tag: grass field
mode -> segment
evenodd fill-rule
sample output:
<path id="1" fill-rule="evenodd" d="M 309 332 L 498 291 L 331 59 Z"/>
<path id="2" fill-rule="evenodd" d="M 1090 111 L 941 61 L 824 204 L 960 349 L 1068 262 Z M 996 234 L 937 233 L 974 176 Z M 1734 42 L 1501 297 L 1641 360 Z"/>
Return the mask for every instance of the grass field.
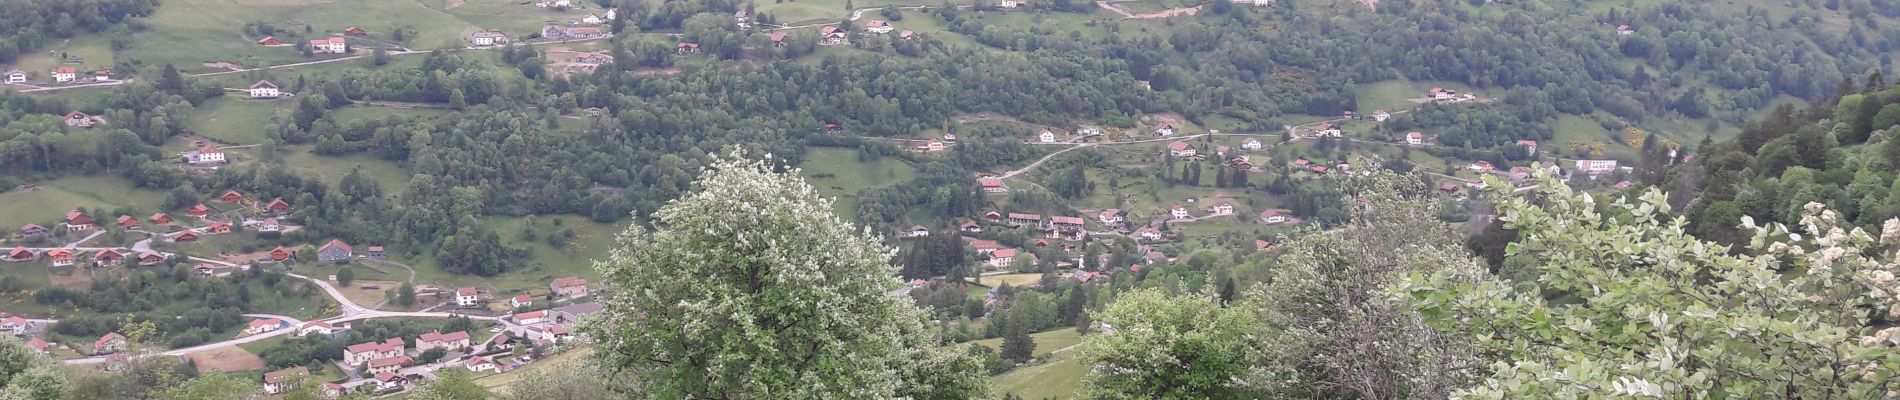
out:
<path id="1" fill-rule="evenodd" d="M 478 28 L 501 28 L 513 35 L 523 35 L 542 24 L 542 19 L 519 18 L 504 26 L 483 26 L 464 18 L 488 13 L 495 17 L 484 20 L 500 20 L 507 15 L 498 9 L 470 6 L 468 11 L 443 12 L 444 1 L 396 1 L 374 0 L 170 0 L 144 21 L 152 28 L 134 35 L 134 45 L 124 55 L 151 64 L 170 63 L 193 69 L 206 60 L 230 60 L 247 66 L 278 65 L 311 60 L 292 47 L 265 47 L 254 43 L 260 37 L 247 37 L 242 26 L 250 22 L 265 22 L 279 29 L 272 35 L 288 43 L 324 37 L 350 26 L 358 26 L 371 31 L 370 37 L 351 40 L 351 45 L 361 52 L 380 45 L 371 39 L 389 41 L 391 32 L 399 25 L 414 30 L 405 47 L 420 49 L 461 47 L 463 35 Z M 518 11 L 542 11 L 530 6 L 490 0 L 468 2 L 513 4 Z"/>
<path id="2" fill-rule="evenodd" d="M 549 373 L 559 373 L 587 358 L 594 350 L 590 347 L 580 347 L 544 358 L 539 361 L 528 364 L 509 373 L 483 376 L 474 380 L 475 383 L 480 384 L 494 393 L 506 393 L 508 386 L 529 372 Z"/>
<path id="3" fill-rule="evenodd" d="M 597 224 L 588 219 L 572 216 L 542 216 L 535 218 L 540 236 L 533 240 L 524 240 L 522 234 L 527 218 L 492 218 L 486 222 L 501 236 L 503 242 L 514 248 L 527 248 L 532 256 L 515 270 L 495 277 L 482 277 L 445 272 L 430 253 L 413 260 L 400 260 L 417 269 L 417 284 L 430 283 L 442 285 L 479 285 L 501 291 L 543 288 L 555 277 L 576 276 L 591 279 L 598 277 L 592 268 L 592 260 L 603 258 L 614 245 L 614 236 L 624 229 L 624 224 Z M 557 249 L 547 244 L 546 235 L 558 229 L 553 223 L 556 218 L 562 221 L 562 227 L 572 228 L 577 235 L 566 247 Z"/>
<path id="4" fill-rule="evenodd" d="M 895 158 L 885 158 L 875 162 L 863 163 L 857 161 L 856 149 L 821 147 L 810 147 L 805 154 L 803 162 L 798 165 L 807 181 L 822 194 L 836 199 L 835 209 L 841 216 L 854 216 L 858 205 L 852 197 L 861 190 L 911 179 L 915 174 L 915 168 Z"/>
<path id="5" fill-rule="evenodd" d="M 272 124 L 271 119 L 278 112 L 287 113 L 297 105 L 295 100 L 286 99 L 269 101 L 249 100 L 233 96 L 228 96 L 211 101 L 199 107 L 191 122 L 196 133 L 212 140 L 232 145 L 258 144 L 266 141 L 266 132 Z"/>
<path id="6" fill-rule="evenodd" d="M 1043 363 L 1022 367 L 991 379 L 992 392 L 1014 394 L 1026 399 L 1040 399 L 1049 398 L 1066 399 L 1073 398 L 1088 368 L 1076 359 L 1078 353 L 1073 349 L 1058 354 L 1054 351 L 1079 344 L 1082 340 L 1075 330 L 1066 328 L 1032 335 L 1037 344 L 1036 357 L 1047 359 Z M 999 349 L 1002 340 L 998 338 L 976 341 L 972 343 Z"/>
<path id="7" fill-rule="evenodd" d="M 298 172 L 316 176 L 329 185 L 336 185 L 354 169 L 360 168 L 388 194 L 400 193 L 408 184 L 413 175 L 397 163 L 361 153 L 341 156 L 322 156 L 311 153 L 311 146 L 285 146 L 278 149 L 282 164 Z"/>
<path id="8" fill-rule="evenodd" d="M 1431 88 L 1440 87 L 1454 89 L 1461 93 L 1474 93 L 1481 97 L 1485 96 L 1482 92 L 1462 83 L 1437 81 L 1414 81 L 1398 79 L 1357 84 L 1357 99 L 1358 111 L 1370 114 L 1373 110 L 1382 109 L 1389 111 L 1407 110 L 1419 105 L 1406 100 L 1420 98 Z"/>
<path id="9" fill-rule="evenodd" d="M 24 54 L 9 68 L 0 69 L 18 69 L 30 73 L 34 81 L 52 82 L 51 70 L 58 66 L 72 66 L 77 68 L 81 76 L 87 76 L 87 72 L 104 68 L 112 68 L 116 61 L 108 40 L 105 36 L 93 35 L 84 35 L 73 38 L 53 41 L 36 52 Z"/>
<path id="10" fill-rule="evenodd" d="M 0 227 L 16 231 L 20 226 L 28 223 L 49 224 L 63 217 L 64 212 L 81 207 L 93 210 L 111 210 L 123 207 L 155 212 L 163 202 L 164 193 L 156 190 L 135 188 L 121 178 L 100 176 L 74 176 L 36 183 L 38 190 L 11 190 L 0 194 Z"/>
<path id="11" fill-rule="evenodd" d="M 1616 133 L 1604 128 L 1600 124 L 1588 117 L 1566 114 L 1562 114 L 1553 125 L 1555 136 L 1550 147 L 1540 146 L 1540 152 L 1555 154 L 1567 157 L 1575 155 L 1567 147 L 1572 143 L 1593 145 L 1598 144 L 1604 144 L 1606 153 L 1605 158 L 1634 151 L 1619 142 L 1611 142 L 1611 136 Z"/>
<path id="12" fill-rule="evenodd" d="M 978 284 L 990 287 L 994 287 L 1006 283 L 1012 286 L 1019 287 L 1039 281 L 1042 275 L 1039 273 L 1025 273 L 1021 274 L 1007 274 L 986 276 L 978 278 L 973 278 Z M 979 292 L 981 290 L 972 290 Z"/>

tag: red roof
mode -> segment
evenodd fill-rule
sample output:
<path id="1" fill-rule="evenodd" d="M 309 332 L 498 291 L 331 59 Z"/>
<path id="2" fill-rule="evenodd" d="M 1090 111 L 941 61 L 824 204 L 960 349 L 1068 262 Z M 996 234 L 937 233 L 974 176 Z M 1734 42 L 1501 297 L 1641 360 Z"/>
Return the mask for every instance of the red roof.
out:
<path id="1" fill-rule="evenodd" d="M 283 324 L 283 321 L 275 318 L 263 318 L 261 319 L 255 319 L 249 323 L 249 326 L 253 328 L 265 326 L 271 326 Z"/>
<path id="2" fill-rule="evenodd" d="M 1184 141 L 1178 141 L 1169 145 L 1169 149 L 1173 151 L 1180 151 L 1189 149 L 1190 145 Z"/>
<path id="3" fill-rule="evenodd" d="M 700 46 L 698 43 L 690 42 L 681 42 L 676 45 L 676 49 L 696 49 Z"/>
<path id="4" fill-rule="evenodd" d="M 999 242 L 991 240 L 974 239 L 970 241 L 970 246 L 975 249 L 981 250 L 990 249 L 996 249 L 1001 247 Z"/>
<path id="5" fill-rule="evenodd" d="M 527 303 L 532 301 L 533 297 L 529 295 L 519 295 L 514 298 L 514 301 L 518 303 Z"/>
<path id="6" fill-rule="evenodd" d="M 1001 179 L 995 178 L 979 178 L 977 181 L 981 187 L 987 188 L 998 187 L 1002 187 L 1003 183 Z"/>
<path id="7" fill-rule="evenodd" d="M 516 314 L 512 317 L 515 321 L 519 321 L 531 319 L 535 319 L 542 318 L 546 317 L 546 311 L 533 311 L 529 312 Z"/>
<path id="8" fill-rule="evenodd" d="M 46 256 L 56 259 L 65 259 L 73 257 L 74 253 L 72 250 L 61 248 L 46 251 Z"/>
<path id="9" fill-rule="evenodd" d="M 419 335 L 418 340 L 424 342 L 442 342 L 465 341 L 470 339 L 469 333 L 465 331 L 459 331 L 444 334 L 432 331 Z"/>
<path id="10" fill-rule="evenodd" d="M 197 204 L 187 210 L 187 214 L 200 214 L 198 215 L 207 214 L 210 212 L 209 208 L 202 204 Z"/>
<path id="11" fill-rule="evenodd" d="M 1050 218 L 1052 223 L 1059 224 L 1080 225 L 1084 224 L 1084 220 L 1080 217 L 1058 216 L 1051 216 Z"/>
<path id="12" fill-rule="evenodd" d="M 117 222 L 122 226 L 127 225 L 138 225 L 139 223 L 137 219 L 128 215 L 122 215 L 117 218 Z"/>
<path id="13" fill-rule="evenodd" d="M 391 366 L 402 366 L 409 365 L 412 361 L 408 356 L 399 356 L 397 357 L 393 357 L 373 360 L 369 361 L 369 368 L 377 368 Z"/>
<path id="14" fill-rule="evenodd" d="M 874 20 L 867 23 L 866 27 L 869 28 L 885 27 L 888 26 L 888 22 L 881 20 Z"/>
<path id="15" fill-rule="evenodd" d="M 89 224 L 93 222 L 91 217 L 82 212 L 77 210 L 67 212 L 66 219 L 67 223 L 80 225 Z"/>
<path id="16" fill-rule="evenodd" d="M 267 36 L 257 41 L 257 43 L 264 45 L 279 45 L 283 43 L 276 38 Z"/>
<path id="17" fill-rule="evenodd" d="M 115 332 L 110 332 L 96 340 L 94 346 L 95 349 L 99 349 L 107 346 L 114 341 L 123 341 L 125 337 Z"/>
<path id="18" fill-rule="evenodd" d="M 787 36 L 787 32 L 774 32 L 768 35 L 768 37 L 771 41 L 776 42 L 780 42 L 784 40 Z"/>
<path id="19" fill-rule="evenodd" d="M 38 337 L 34 337 L 29 339 L 26 343 L 27 346 L 36 350 L 41 351 L 46 351 L 50 347 L 50 343 L 46 342 Z"/>
<path id="20" fill-rule="evenodd" d="M 554 286 L 564 288 L 578 286 L 587 286 L 587 280 L 576 277 L 564 277 L 562 278 L 558 278 L 553 281 Z"/>
<path id="21" fill-rule="evenodd" d="M 474 296 L 478 295 L 478 290 L 473 287 L 465 287 L 461 288 L 458 288 L 456 292 L 458 296 Z"/>
<path id="22" fill-rule="evenodd" d="M 67 66 L 55 67 L 55 73 L 64 74 L 76 74 L 76 67 Z"/>
<path id="23" fill-rule="evenodd" d="M 266 209 L 276 211 L 287 210 L 291 208 L 291 204 L 281 198 L 275 198 L 267 204 Z"/>
<path id="24" fill-rule="evenodd" d="M 95 260 L 106 261 L 111 261 L 117 259 L 123 259 L 124 255 L 119 251 L 115 249 L 108 248 L 99 251 L 95 256 Z"/>
<path id="25" fill-rule="evenodd" d="M 287 378 L 307 376 L 309 373 L 305 367 L 294 367 L 266 373 L 262 376 L 264 382 L 273 384 L 282 382 Z"/>
<path id="26" fill-rule="evenodd" d="M 169 216 L 163 213 L 156 213 L 147 218 L 148 220 L 154 223 L 169 223 L 173 220 Z"/>
<path id="27" fill-rule="evenodd" d="M 22 246 L 17 246 L 8 252 L 8 257 L 17 259 L 30 257 L 34 255 L 34 252 Z"/>
<path id="28" fill-rule="evenodd" d="M 406 345 L 402 338 L 389 338 L 382 342 L 368 342 L 351 345 L 346 348 L 346 352 L 353 353 L 378 352 L 386 352 L 396 350 L 400 350 Z"/>
<path id="29" fill-rule="evenodd" d="M 1039 220 L 1043 217 L 1038 214 L 1009 213 L 1008 216 L 1009 219 L 1018 219 L 1035 220 Z"/>
<path id="30" fill-rule="evenodd" d="M 995 251 L 991 254 L 992 258 L 1008 258 L 1012 257 L 1017 254 L 1017 249 L 1011 248 L 1003 248 Z"/>

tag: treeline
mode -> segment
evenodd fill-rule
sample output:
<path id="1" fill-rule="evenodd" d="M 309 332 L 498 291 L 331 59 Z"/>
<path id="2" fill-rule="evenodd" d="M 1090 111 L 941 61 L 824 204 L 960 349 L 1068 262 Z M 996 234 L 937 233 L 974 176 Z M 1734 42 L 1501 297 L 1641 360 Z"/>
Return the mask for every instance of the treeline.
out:
<path id="1" fill-rule="evenodd" d="M 46 44 L 56 40 L 70 38 L 78 34 L 103 32 L 112 29 L 127 29 L 119 26 L 130 18 L 146 16 L 152 13 L 159 4 L 160 0 L 13 0 L 0 3 L 0 44 L 0 64 L 11 63 L 23 55 L 34 52 Z"/>
<path id="2" fill-rule="evenodd" d="M 212 279 L 199 277 L 188 265 L 174 262 L 153 270 L 138 271 L 122 279 L 96 279 L 84 290 L 55 287 L 36 291 L 31 299 L 37 304 L 75 311 L 48 328 L 52 333 L 88 340 L 120 330 L 126 322 L 141 323 L 149 320 L 157 328 L 151 341 L 173 347 L 184 347 L 210 342 L 249 321 L 241 312 L 264 313 L 281 311 L 257 309 L 253 299 L 315 298 L 312 288 L 282 274 L 257 271 L 241 271 L 224 278 Z M 258 292 L 254 287 L 267 288 L 268 292 Z"/>

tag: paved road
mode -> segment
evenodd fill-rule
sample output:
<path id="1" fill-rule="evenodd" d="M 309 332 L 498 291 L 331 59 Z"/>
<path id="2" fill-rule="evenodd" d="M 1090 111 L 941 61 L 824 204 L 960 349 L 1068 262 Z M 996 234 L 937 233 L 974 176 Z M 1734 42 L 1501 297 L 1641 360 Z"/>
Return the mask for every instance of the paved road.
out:
<path id="1" fill-rule="evenodd" d="M 114 86 L 120 85 L 132 81 L 132 79 L 125 79 L 123 80 L 117 80 L 88 84 L 73 85 L 52 87 L 36 87 L 29 89 L 24 89 L 17 91 L 21 93 L 46 92 L 71 89 L 95 87 Z"/>
<path id="2" fill-rule="evenodd" d="M 323 64 L 359 59 L 371 56 L 368 54 L 337 58 L 263 67 L 205 73 L 191 74 L 185 75 L 193 77 L 225 75 L 253 71 Z M 599 40 L 611 38 L 612 35 L 598 37 L 557 41 L 521 43 L 531 47 L 535 45 L 567 43 Z M 427 53 L 434 50 L 410 50 L 403 49 L 386 53 L 391 56 L 399 56 L 423 53 Z M 468 47 L 442 50 L 452 51 L 463 50 L 487 50 L 504 48 L 507 46 L 470 46 Z"/>

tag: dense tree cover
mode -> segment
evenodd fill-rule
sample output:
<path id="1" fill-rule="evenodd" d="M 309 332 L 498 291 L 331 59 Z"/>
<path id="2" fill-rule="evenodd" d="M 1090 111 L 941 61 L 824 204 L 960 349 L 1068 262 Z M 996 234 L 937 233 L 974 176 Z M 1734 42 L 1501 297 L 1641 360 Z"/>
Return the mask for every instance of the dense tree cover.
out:
<path id="1" fill-rule="evenodd" d="M 281 310 L 258 310 L 252 296 L 267 296 L 275 298 L 316 298 L 315 289 L 298 280 L 273 272 L 243 271 L 221 279 L 201 278 L 186 265 L 178 264 L 161 273 L 154 271 L 136 272 L 123 279 L 95 279 L 85 291 L 57 287 L 33 292 L 33 302 L 76 312 L 65 316 L 48 328 L 49 332 L 80 340 L 89 340 L 121 329 L 126 322 L 153 322 L 158 329 L 148 341 L 175 347 L 190 346 L 219 340 L 218 336 L 249 321 L 242 312 L 276 312 Z"/>
<path id="2" fill-rule="evenodd" d="M 19 339 L 10 335 L 0 335 L 0 376 L 6 379 L 0 379 L 0 398 L 11 400 L 57 400 L 70 390 L 71 383 L 55 363 L 36 354 L 35 350 L 29 348 Z"/>
<path id="3" fill-rule="evenodd" d="M 23 55 L 31 53 L 51 42 L 84 33 L 95 33 L 113 30 L 123 37 L 130 29 L 122 25 L 132 18 L 150 15 L 159 4 L 160 0 L 18 0 L 0 3 L 0 44 L 0 63 L 11 63 Z"/>

